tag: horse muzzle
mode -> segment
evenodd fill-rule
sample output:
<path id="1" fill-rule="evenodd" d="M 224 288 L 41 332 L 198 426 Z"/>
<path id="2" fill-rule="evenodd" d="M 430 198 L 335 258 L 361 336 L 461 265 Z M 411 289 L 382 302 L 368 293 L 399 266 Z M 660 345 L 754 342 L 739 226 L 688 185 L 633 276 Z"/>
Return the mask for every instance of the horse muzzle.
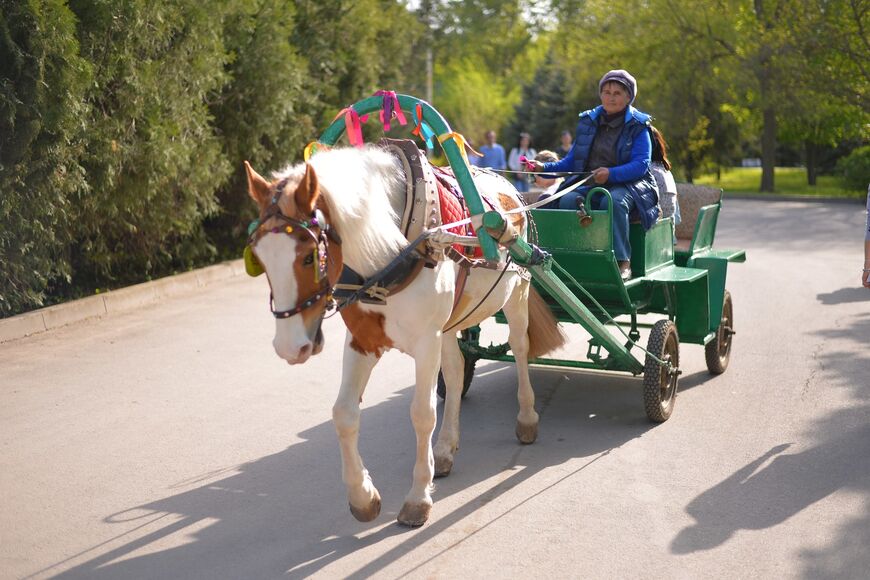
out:
<path id="1" fill-rule="evenodd" d="M 322 330 L 319 325 L 313 339 L 304 333 L 301 340 L 293 340 L 292 336 L 288 336 L 286 332 L 282 332 L 280 323 L 273 342 L 273 346 L 278 356 L 292 365 L 305 363 L 312 356 L 318 354 L 322 351 L 324 343 L 324 336 Z"/>

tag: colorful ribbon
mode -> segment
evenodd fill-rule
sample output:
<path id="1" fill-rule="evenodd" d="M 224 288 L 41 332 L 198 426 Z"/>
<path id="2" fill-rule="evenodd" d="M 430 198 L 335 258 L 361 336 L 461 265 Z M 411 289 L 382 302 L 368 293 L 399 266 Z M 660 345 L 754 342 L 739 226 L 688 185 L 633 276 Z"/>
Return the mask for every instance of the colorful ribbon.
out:
<path id="1" fill-rule="evenodd" d="M 307 162 L 310 158 L 312 156 L 322 151 L 326 151 L 332 148 L 324 144 L 317 141 L 312 141 L 304 148 L 303 153 L 303 159 Z"/>
<path id="2" fill-rule="evenodd" d="M 453 139 L 459 150 L 461 156 L 467 165 L 470 165 L 466 153 L 466 147 L 475 155 L 479 157 L 483 157 L 483 155 L 475 150 L 468 144 L 463 135 L 457 132 L 443 134 L 438 136 L 438 139 L 442 146 L 448 140 Z"/>
<path id="3" fill-rule="evenodd" d="M 348 107 L 343 109 L 336 115 L 335 120 L 344 115 L 347 136 L 351 145 L 357 147 L 362 147 L 364 143 L 361 128 L 361 122 L 364 123 L 368 120 L 368 115 L 360 116 L 353 107 Z"/>
<path id="4" fill-rule="evenodd" d="M 424 141 L 428 149 L 433 149 L 434 147 L 433 137 L 435 137 L 435 133 L 427 123 L 423 121 L 422 106 L 418 103 L 415 107 L 415 113 L 414 117 L 415 127 L 411 132 L 423 141 Z"/>
<path id="5" fill-rule="evenodd" d="M 391 130 L 391 121 L 394 115 L 402 126 L 406 125 L 407 121 L 402 110 L 396 93 L 393 91 L 380 90 L 373 95 L 383 97 L 383 104 L 382 109 L 379 114 L 381 123 L 383 124 L 385 133 Z"/>

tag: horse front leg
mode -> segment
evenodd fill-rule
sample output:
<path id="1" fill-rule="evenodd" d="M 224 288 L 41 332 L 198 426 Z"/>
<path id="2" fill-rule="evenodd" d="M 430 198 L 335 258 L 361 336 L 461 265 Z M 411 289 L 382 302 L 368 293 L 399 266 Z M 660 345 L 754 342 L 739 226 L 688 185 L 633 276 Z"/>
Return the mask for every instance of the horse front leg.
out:
<path id="1" fill-rule="evenodd" d="M 360 403 L 363 392 L 378 358 L 372 354 L 362 354 L 353 349 L 350 345 L 351 336 L 348 332 L 343 361 L 342 382 L 336 402 L 333 408 L 333 419 L 340 445 L 342 464 L 342 478 L 347 488 L 350 511 L 356 519 L 362 522 L 371 521 L 379 515 L 381 507 L 381 498 L 364 465 L 358 449 L 358 440 L 360 420 Z"/>
<path id="2" fill-rule="evenodd" d="M 539 416 L 534 407 L 535 395 L 530 381 L 528 364 L 529 346 L 528 330 L 529 320 L 528 302 L 529 284 L 525 283 L 518 287 L 503 308 L 509 327 L 509 336 L 508 341 L 515 358 L 518 381 L 518 396 L 519 410 L 515 433 L 518 440 L 524 444 L 534 443 L 538 434 Z"/>
<path id="3" fill-rule="evenodd" d="M 454 461 L 454 455 L 458 448 L 460 432 L 459 418 L 464 375 L 464 359 L 454 332 L 442 337 L 441 364 L 441 371 L 446 388 L 442 423 L 434 449 L 435 465 L 434 477 L 443 477 L 449 475 L 452 469 Z"/>
<path id="4" fill-rule="evenodd" d="M 418 342 L 414 354 L 416 370 L 416 385 L 410 413 L 416 436 L 416 458 L 413 474 L 413 483 L 397 519 L 400 524 L 415 527 L 423 525 L 428 519 L 433 503 L 431 494 L 434 471 L 434 460 L 431 440 L 436 421 L 436 402 L 435 385 L 441 360 L 441 344 L 440 334 L 436 334 L 428 338 L 421 338 Z"/>

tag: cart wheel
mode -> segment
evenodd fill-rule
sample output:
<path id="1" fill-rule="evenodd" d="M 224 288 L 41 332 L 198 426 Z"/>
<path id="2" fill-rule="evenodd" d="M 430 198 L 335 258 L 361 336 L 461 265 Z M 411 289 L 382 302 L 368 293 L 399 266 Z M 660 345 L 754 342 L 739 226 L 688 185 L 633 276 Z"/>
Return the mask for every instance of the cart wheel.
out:
<path id="1" fill-rule="evenodd" d="M 661 320 L 655 323 L 649 338 L 647 349 L 654 356 L 669 363 L 671 368 L 661 365 L 648 354 L 645 359 L 643 384 L 644 388 L 644 400 L 646 413 L 650 420 L 656 422 L 664 422 L 672 415 L 677 392 L 679 375 L 679 342 L 676 327 L 671 320 Z"/>
<path id="2" fill-rule="evenodd" d="M 732 335 L 734 334 L 733 309 L 732 301 L 730 293 L 725 289 L 723 302 L 722 317 L 715 338 L 705 346 L 705 357 L 708 370 L 710 373 L 715 375 L 724 373 L 728 366 L 730 358 L 730 354 L 732 343 Z"/>
<path id="3" fill-rule="evenodd" d="M 477 359 L 469 357 L 465 357 L 464 367 L 463 386 L 461 397 L 464 399 L 470 387 L 473 377 Z M 439 369 L 437 384 L 437 394 L 443 400 L 446 396 L 446 384 L 442 373 Z"/>

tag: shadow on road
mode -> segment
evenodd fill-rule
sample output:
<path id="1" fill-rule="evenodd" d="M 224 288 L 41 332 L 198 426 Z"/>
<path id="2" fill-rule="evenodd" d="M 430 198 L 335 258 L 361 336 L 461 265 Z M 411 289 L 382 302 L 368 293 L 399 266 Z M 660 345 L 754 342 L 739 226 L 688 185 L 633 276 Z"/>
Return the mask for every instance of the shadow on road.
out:
<path id="1" fill-rule="evenodd" d="M 803 551 L 806 578 L 854 578 L 864 576 L 870 565 L 870 552 L 866 550 L 870 537 L 870 473 L 870 382 L 867 378 L 870 367 L 870 353 L 860 355 L 823 349 L 818 358 L 819 370 L 807 394 L 806 405 L 813 405 L 813 398 L 826 397 L 826 390 L 848 389 L 854 404 L 831 414 L 818 422 L 812 434 L 817 443 L 805 451 L 788 454 L 789 442 L 775 446 L 690 502 L 686 510 L 697 522 L 681 531 L 671 543 L 672 553 L 683 554 L 712 549 L 724 543 L 740 530 L 759 530 L 775 526 L 835 492 L 846 490 L 864 495 L 865 510 L 840 530 L 838 538 L 824 549 Z M 870 333 L 870 316 L 853 317 L 845 326 L 817 333 L 824 339 L 855 341 L 864 346 Z"/>
<path id="2" fill-rule="evenodd" d="M 360 443 L 361 453 L 384 499 L 383 510 L 377 521 L 364 525 L 355 521 L 347 510 L 345 490 L 341 480 L 337 439 L 331 422 L 325 422 L 300 434 L 306 441 L 233 469 L 233 475 L 204 474 L 200 481 L 183 482 L 187 490 L 106 518 L 106 523 L 125 522 L 138 517 L 143 523 L 136 539 L 129 531 L 67 560 L 93 556 L 87 561 L 61 574 L 60 578 L 241 578 L 308 577 L 349 555 L 397 535 L 405 536 L 399 544 L 368 562 L 351 576 L 361 578 L 371 576 L 545 469 L 576 458 L 589 458 L 564 478 L 575 475 L 603 455 L 653 428 L 646 420 L 636 379 L 596 375 L 587 382 L 582 376 L 571 376 L 571 385 L 561 390 L 560 371 L 533 369 L 532 381 L 544 387 L 537 389 L 542 434 L 535 446 L 519 446 L 513 435 L 516 407 L 516 374 L 512 365 L 483 364 L 462 410 L 462 445 L 451 477 L 437 480 L 433 517 L 425 527 L 413 531 L 396 525 L 395 518 L 410 482 L 414 456 L 414 437 L 408 414 L 413 387 L 404 388 L 388 400 L 363 410 Z M 501 473 L 500 481 L 449 512 L 444 499 Z M 519 507 L 515 504 L 482 528 Z M 366 429 L 372 425 L 393 425 L 392 429 Z M 558 390 L 560 404 L 548 406 Z M 178 546 L 178 533 L 188 541 Z M 63 568 L 63 561 L 46 570 Z"/>
<path id="3" fill-rule="evenodd" d="M 857 302 L 870 302 L 870 289 L 858 286 L 854 287 L 844 288 L 828 293 L 822 293 L 817 295 L 818 301 L 825 305 L 833 305 Z M 856 275 L 856 280 L 859 278 Z"/>

